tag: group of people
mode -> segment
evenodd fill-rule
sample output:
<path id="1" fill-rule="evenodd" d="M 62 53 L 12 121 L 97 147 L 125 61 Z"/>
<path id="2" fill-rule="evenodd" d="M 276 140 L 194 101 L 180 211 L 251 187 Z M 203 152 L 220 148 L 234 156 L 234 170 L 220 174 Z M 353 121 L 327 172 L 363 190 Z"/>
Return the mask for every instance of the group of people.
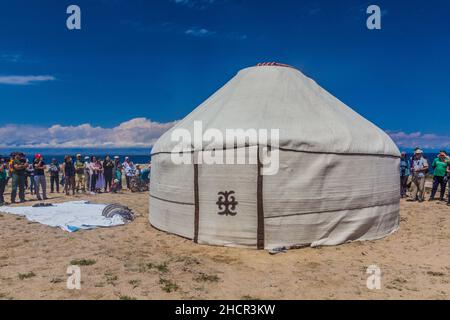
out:
<path id="1" fill-rule="evenodd" d="M 127 156 L 122 163 L 119 156 L 115 156 L 113 160 L 107 155 L 103 160 L 94 156 L 90 157 L 87 156 L 83 158 L 81 154 L 77 154 L 75 159 L 68 155 L 64 157 L 64 162 L 60 165 L 56 159 L 52 159 L 47 166 L 42 155 L 38 153 L 31 162 L 26 158 L 25 153 L 15 152 L 11 154 L 10 159 L 0 158 L 0 206 L 5 204 L 4 193 L 9 181 L 12 180 L 11 191 L 11 203 L 16 203 L 17 194 L 20 202 L 25 202 L 25 192 L 28 188 L 31 194 L 34 194 L 38 200 L 47 200 L 47 187 L 46 174 L 48 174 L 50 179 L 50 193 L 60 193 L 60 185 L 64 186 L 64 192 L 68 195 L 83 192 L 99 193 L 104 192 L 106 193 L 111 192 L 115 193 L 123 189 L 122 182 L 125 175 L 126 187 L 130 191 L 132 178 L 147 172 L 146 177 L 148 178 L 151 164 L 148 168 L 142 169 L 140 165 L 135 165 Z"/>
<path id="2" fill-rule="evenodd" d="M 426 177 L 430 169 L 429 161 L 424 157 L 424 153 L 420 148 L 416 148 L 412 157 L 408 160 L 406 153 L 402 151 L 400 165 L 400 174 L 401 196 L 403 198 L 407 196 L 407 192 L 410 186 L 411 192 L 410 197 L 407 201 L 415 202 L 413 201 L 423 202 L 425 199 L 425 185 Z M 440 187 L 440 201 L 446 201 L 448 206 L 450 206 L 450 192 L 447 199 L 445 197 L 445 193 L 448 183 L 450 191 L 450 156 L 442 149 L 431 164 L 431 169 L 433 169 L 433 183 L 429 201 L 434 201 L 439 187 Z"/>

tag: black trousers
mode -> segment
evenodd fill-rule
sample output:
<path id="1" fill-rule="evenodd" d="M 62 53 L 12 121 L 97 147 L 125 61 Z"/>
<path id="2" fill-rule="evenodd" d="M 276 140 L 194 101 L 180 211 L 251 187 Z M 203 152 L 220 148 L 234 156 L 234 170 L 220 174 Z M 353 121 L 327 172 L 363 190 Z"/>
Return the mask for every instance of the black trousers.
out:
<path id="1" fill-rule="evenodd" d="M 107 190 L 111 190 L 112 182 L 112 173 L 106 173 L 104 174 L 105 184 L 105 191 Z"/>
<path id="2" fill-rule="evenodd" d="M 51 192 L 53 193 L 55 188 L 54 188 L 56 184 L 56 190 L 59 194 L 59 175 L 55 175 L 57 176 L 50 176 Z"/>
<path id="3" fill-rule="evenodd" d="M 8 180 L 6 179 L 0 179 L 0 204 L 3 204 L 4 202 L 4 193 L 7 183 Z"/>
<path id="4" fill-rule="evenodd" d="M 19 189 L 19 198 L 21 202 L 25 201 L 25 181 L 26 177 L 23 175 L 12 174 L 12 185 L 11 198 L 11 202 L 14 203 L 16 199 L 17 193 L 17 189 Z"/>
<path id="5" fill-rule="evenodd" d="M 440 199 L 443 200 L 445 195 L 447 180 L 446 182 L 446 177 L 444 177 L 434 176 L 433 181 L 433 185 L 431 194 L 430 198 L 433 199 L 434 199 L 435 196 L 438 188 L 440 185 Z"/>
<path id="6" fill-rule="evenodd" d="M 400 179 L 400 184 L 401 196 L 404 197 L 406 195 L 408 187 L 407 189 L 407 186 L 408 176 L 401 176 Z"/>
<path id="7" fill-rule="evenodd" d="M 98 174 L 94 174 L 96 173 L 92 174 L 90 178 L 91 178 L 90 181 L 90 191 L 95 192 L 96 190 L 96 184 L 98 176 Z"/>

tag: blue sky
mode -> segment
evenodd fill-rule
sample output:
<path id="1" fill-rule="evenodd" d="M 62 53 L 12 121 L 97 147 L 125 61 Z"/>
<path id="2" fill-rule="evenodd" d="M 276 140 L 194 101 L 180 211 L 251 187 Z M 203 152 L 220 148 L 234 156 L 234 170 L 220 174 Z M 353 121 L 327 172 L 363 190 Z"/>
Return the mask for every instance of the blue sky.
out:
<path id="1" fill-rule="evenodd" d="M 143 146 L 154 140 L 177 120 L 182 118 L 243 68 L 263 61 L 277 61 L 293 65 L 358 112 L 391 134 L 401 147 L 411 147 L 420 144 L 429 148 L 450 147 L 448 111 L 450 106 L 450 27 L 448 23 L 449 1 L 371 1 L 171 0 L 70 0 L 12 1 L 0 0 L 0 107 L 5 111 L 0 119 L 0 135 L 8 137 L 6 145 L 42 146 L 63 142 L 70 147 L 84 142 L 70 142 L 73 137 L 83 137 L 85 143 L 91 143 L 93 138 L 101 136 L 105 145 L 116 145 L 124 139 L 131 142 L 129 146 Z M 383 11 L 382 30 L 369 31 L 366 27 L 366 8 L 371 4 L 378 4 Z M 66 7 L 71 4 L 79 4 L 82 14 L 82 30 L 70 31 L 66 28 Z"/>

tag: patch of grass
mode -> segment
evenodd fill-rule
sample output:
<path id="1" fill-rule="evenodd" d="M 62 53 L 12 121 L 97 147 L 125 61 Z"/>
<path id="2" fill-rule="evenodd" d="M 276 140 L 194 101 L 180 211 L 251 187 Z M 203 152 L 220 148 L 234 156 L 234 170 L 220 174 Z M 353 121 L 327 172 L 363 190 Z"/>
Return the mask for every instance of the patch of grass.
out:
<path id="1" fill-rule="evenodd" d="M 197 277 L 194 278 L 195 281 L 200 282 L 217 282 L 221 279 L 216 275 L 209 275 L 205 273 L 199 273 Z"/>
<path id="2" fill-rule="evenodd" d="M 153 269 L 154 269 L 161 273 L 167 273 L 169 271 L 168 267 L 167 262 L 165 262 L 160 264 L 148 263 L 146 264 L 146 268 L 150 270 Z"/>
<path id="3" fill-rule="evenodd" d="M 8 296 L 6 293 L 1 293 L 0 291 L 0 300 L 13 300 L 13 297 Z"/>
<path id="4" fill-rule="evenodd" d="M 141 280 L 133 279 L 135 280 L 131 280 L 128 282 L 132 287 L 133 285 L 133 289 L 137 288 L 141 283 Z"/>
<path id="5" fill-rule="evenodd" d="M 137 300 L 136 298 L 125 295 L 122 295 L 118 298 L 121 300 Z"/>
<path id="6" fill-rule="evenodd" d="M 398 277 L 394 279 L 393 282 L 402 284 L 407 283 L 407 280 L 399 277 Z"/>
<path id="7" fill-rule="evenodd" d="M 105 275 L 106 279 L 106 283 L 111 285 L 115 286 L 118 279 L 118 276 L 113 274 L 114 273 L 108 272 L 106 272 Z"/>
<path id="8" fill-rule="evenodd" d="M 174 282 L 168 279 L 160 278 L 159 284 L 160 282 L 161 286 L 161 289 L 166 292 L 169 293 L 176 291 L 179 289 L 179 286 Z"/>
<path id="9" fill-rule="evenodd" d="M 200 261 L 196 258 L 188 256 L 181 256 L 177 258 L 176 257 L 175 262 L 183 262 L 186 266 L 191 265 L 199 265 L 200 263 Z"/>
<path id="10" fill-rule="evenodd" d="M 442 272 L 428 271 L 427 274 L 433 276 L 438 276 L 440 277 L 445 276 L 445 273 Z"/>
<path id="11" fill-rule="evenodd" d="M 52 278 L 50 281 L 50 283 L 55 284 L 59 283 L 64 282 L 64 280 L 60 278 Z"/>
<path id="12" fill-rule="evenodd" d="M 35 273 L 31 271 L 32 272 L 30 272 L 23 274 L 19 273 L 18 276 L 20 280 L 28 279 L 36 276 L 36 274 Z"/>
<path id="13" fill-rule="evenodd" d="M 71 265 L 80 266 L 87 266 L 94 265 L 96 262 L 96 260 L 90 259 L 75 259 L 70 262 Z"/>

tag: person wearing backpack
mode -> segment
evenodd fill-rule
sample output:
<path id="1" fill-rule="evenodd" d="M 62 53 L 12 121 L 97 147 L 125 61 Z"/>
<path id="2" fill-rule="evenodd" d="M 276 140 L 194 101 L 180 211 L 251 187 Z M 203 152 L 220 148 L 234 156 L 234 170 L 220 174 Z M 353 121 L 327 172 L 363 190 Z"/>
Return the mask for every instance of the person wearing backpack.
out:
<path id="1" fill-rule="evenodd" d="M 54 193 L 56 186 L 56 191 L 58 194 L 60 189 L 59 186 L 59 177 L 61 169 L 56 159 L 52 159 L 52 160 L 50 165 L 48 171 L 50 175 L 50 193 Z"/>

